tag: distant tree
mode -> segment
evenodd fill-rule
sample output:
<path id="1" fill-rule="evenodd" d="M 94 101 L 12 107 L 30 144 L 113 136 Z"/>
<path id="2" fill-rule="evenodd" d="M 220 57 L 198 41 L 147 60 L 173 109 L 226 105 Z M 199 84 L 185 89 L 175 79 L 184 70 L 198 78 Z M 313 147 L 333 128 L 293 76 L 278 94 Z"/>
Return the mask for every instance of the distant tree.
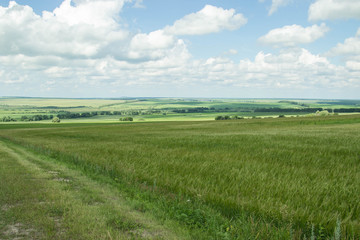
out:
<path id="1" fill-rule="evenodd" d="M 277 117 L 282 118 L 286 117 L 284 116 L 286 115 L 280 115 Z"/>
<path id="2" fill-rule="evenodd" d="M 20 120 L 23 121 L 29 121 L 29 118 L 27 116 L 23 115 L 23 117 L 22 115 Z"/>
<path id="3" fill-rule="evenodd" d="M 53 123 L 60 123 L 60 118 L 56 117 L 55 116 L 52 120 Z"/>
<path id="4" fill-rule="evenodd" d="M 16 122 L 16 119 L 13 118 L 9 116 L 6 117 L 5 115 L 2 119 L 3 122 Z"/>
<path id="5" fill-rule="evenodd" d="M 215 120 L 223 120 L 223 116 L 217 116 L 216 115 Z"/>

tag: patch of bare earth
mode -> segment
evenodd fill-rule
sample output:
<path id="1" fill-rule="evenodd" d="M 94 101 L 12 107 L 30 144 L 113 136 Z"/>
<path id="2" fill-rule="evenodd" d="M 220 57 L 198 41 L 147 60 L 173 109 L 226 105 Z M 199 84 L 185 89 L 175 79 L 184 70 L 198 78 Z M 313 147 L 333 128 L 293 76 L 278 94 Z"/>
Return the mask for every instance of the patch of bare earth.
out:
<path id="1" fill-rule="evenodd" d="M 31 228 L 26 228 L 23 224 L 19 223 L 17 223 L 15 224 L 6 226 L 5 229 L 4 233 L 3 231 L 4 236 L 10 239 L 16 240 L 25 239 L 29 239 L 30 236 L 34 236 L 35 232 L 35 230 Z"/>

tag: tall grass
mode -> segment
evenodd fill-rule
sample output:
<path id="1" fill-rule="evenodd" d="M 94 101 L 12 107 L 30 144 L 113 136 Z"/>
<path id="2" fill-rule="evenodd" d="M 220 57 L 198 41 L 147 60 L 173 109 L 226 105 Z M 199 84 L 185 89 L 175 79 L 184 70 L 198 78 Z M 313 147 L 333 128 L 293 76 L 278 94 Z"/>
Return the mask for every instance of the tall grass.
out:
<path id="1" fill-rule="evenodd" d="M 353 237 L 360 237 L 360 207 L 359 203 L 360 185 L 360 116 L 337 116 L 325 118 L 273 119 L 215 122 L 175 122 L 114 125 L 103 125 L 55 128 L 1 130 L 1 136 L 36 147 L 58 159 L 66 156 L 85 168 L 89 167 L 127 182 L 141 185 L 145 188 L 156 185 L 160 193 L 168 196 L 182 194 L 190 199 L 207 205 L 230 219 L 236 219 L 240 212 L 246 212 L 273 224 L 281 226 L 290 225 L 297 236 L 311 236 L 315 230 L 315 235 Z M 334 229 L 339 228 L 341 219 L 341 229 L 334 233 Z"/>

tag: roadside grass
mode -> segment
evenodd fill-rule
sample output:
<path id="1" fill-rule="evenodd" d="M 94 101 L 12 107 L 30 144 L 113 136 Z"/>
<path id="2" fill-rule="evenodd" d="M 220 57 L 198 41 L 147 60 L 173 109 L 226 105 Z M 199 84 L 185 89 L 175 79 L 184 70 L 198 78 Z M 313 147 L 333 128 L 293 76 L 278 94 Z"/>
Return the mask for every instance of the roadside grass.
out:
<path id="1" fill-rule="evenodd" d="M 129 202 L 125 200 L 114 186 L 107 184 L 100 184 L 83 175 L 79 172 L 72 170 L 50 158 L 37 155 L 12 144 L 0 142 L 0 149 L 0 178 L 2 182 L 0 189 L 0 239 L 137 239 L 177 239 L 177 235 L 181 239 L 187 239 L 188 233 L 169 221 L 167 224 L 160 223 L 148 214 L 141 213 L 133 208 Z M 171 230 L 165 227 L 171 225 Z"/>
<path id="2" fill-rule="evenodd" d="M 190 234 L 194 238 L 202 236 L 224 239 L 245 239 L 249 238 L 288 239 L 292 237 L 299 240 L 316 234 L 317 239 L 332 237 L 340 219 L 341 225 L 341 238 L 346 239 L 356 239 L 360 237 L 360 208 L 358 202 L 360 190 L 360 145 L 360 119 L 358 115 L 318 118 L 257 119 L 238 121 L 185 122 L 172 122 L 84 125 L 71 125 L 26 129 L 2 129 L 0 135 L 6 138 L 71 165 L 97 178 L 105 175 L 122 186 L 121 191 L 126 193 L 130 199 L 136 199 L 135 204 L 139 210 L 149 211 L 159 219 L 174 219 L 191 229 Z M 115 220 L 108 224 L 122 228 Z M 131 185 L 142 190 L 132 190 Z"/>

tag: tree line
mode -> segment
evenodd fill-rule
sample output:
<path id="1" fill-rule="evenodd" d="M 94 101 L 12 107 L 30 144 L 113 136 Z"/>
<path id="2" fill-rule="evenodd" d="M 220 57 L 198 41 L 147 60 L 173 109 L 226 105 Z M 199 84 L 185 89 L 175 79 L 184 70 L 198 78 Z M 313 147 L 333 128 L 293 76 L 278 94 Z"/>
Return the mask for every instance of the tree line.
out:
<path id="1" fill-rule="evenodd" d="M 342 113 L 349 113 L 360 112 L 360 108 L 345 108 L 333 109 L 315 108 L 304 108 L 300 109 L 292 108 L 258 108 L 254 109 L 254 112 L 285 112 L 308 113 L 312 113 L 325 110 L 329 112 Z"/>

